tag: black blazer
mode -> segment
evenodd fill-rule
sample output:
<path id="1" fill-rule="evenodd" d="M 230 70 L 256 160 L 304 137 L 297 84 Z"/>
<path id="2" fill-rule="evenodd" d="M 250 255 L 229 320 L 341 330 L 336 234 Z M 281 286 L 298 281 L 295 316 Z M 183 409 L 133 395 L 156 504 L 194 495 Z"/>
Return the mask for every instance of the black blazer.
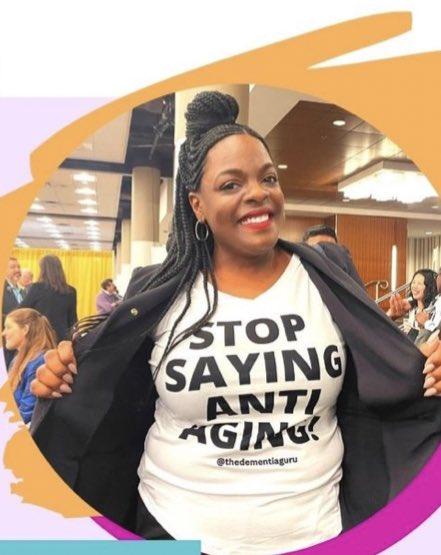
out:
<path id="1" fill-rule="evenodd" d="M 35 282 L 30 288 L 25 298 L 20 305 L 20 308 L 33 308 L 42 314 L 47 317 L 52 327 L 55 331 L 59 341 L 69 338 L 69 330 L 77 322 L 77 312 L 76 308 L 77 302 L 77 296 L 75 288 L 69 286 L 69 292 L 65 294 L 59 293 L 46 284 L 39 282 Z"/>
<path id="2" fill-rule="evenodd" d="M 441 400 L 423 397 L 423 367 L 425 358 L 368 296 L 362 287 L 345 273 L 333 260 L 347 261 L 347 254 L 337 245 L 326 246 L 323 251 L 334 250 L 332 260 L 312 247 L 279 241 L 281 247 L 298 255 L 341 331 L 347 345 L 348 359 L 343 389 L 338 400 L 337 414 L 345 448 L 340 498 L 344 529 L 348 529 L 380 509 L 415 476 L 439 444 L 441 425 Z M 42 400 L 37 403 L 31 429 L 35 440 L 43 454 L 63 479 L 85 500 L 104 515 L 129 528 L 133 525 L 130 517 L 136 498 L 138 479 L 136 472 L 143 449 L 145 436 L 153 420 L 157 394 L 147 363 L 153 343 L 146 330 L 158 322 L 167 301 L 178 287 L 180 276 L 176 276 L 164 285 L 145 291 L 145 284 L 155 267 L 139 269 L 132 278 L 125 301 L 113 310 L 107 320 L 78 340 L 74 348 L 79 368 L 72 394 L 56 401 Z"/>

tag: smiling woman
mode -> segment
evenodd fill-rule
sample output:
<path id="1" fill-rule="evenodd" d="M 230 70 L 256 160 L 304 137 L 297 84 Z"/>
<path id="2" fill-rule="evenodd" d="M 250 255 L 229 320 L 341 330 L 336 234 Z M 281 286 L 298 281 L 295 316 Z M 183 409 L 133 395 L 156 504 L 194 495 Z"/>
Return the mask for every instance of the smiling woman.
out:
<path id="1" fill-rule="evenodd" d="M 323 243 L 321 250 L 280 240 L 279 233 L 284 214 L 284 200 L 273 161 L 263 138 L 246 126 L 237 124 L 238 107 L 234 97 L 216 92 L 199 93 L 187 109 L 187 135 L 179 154 L 173 225 L 166 258 L 162 265 L 139 269 L 133 277 L 124 302 L 95 328 L 92 321 L 80 323 L 74 347 L 65 343 L 52 352 L 34 384 L 34 391 L 43 396 L 60 395 L 64 374 L 76 358 L 79 371 L 70 396 L 40 406 L 33 425 L 34 438 L 48 460 L 70 486 L 94 508 L 147 538 L 201 539 L 203 553 L 278 553 L 299 549 L 334 537 L 373 514 L 395 496 L 414 476 L 437 447 L 441 428 L 441 404 L 438 399 L 423 399 L 423 369 L 426 359 L 344 270 L 352 267 L 346 251 L 336 244 Z M 431 356 L 432 370 L 438 371 L 439 357 Z"/>

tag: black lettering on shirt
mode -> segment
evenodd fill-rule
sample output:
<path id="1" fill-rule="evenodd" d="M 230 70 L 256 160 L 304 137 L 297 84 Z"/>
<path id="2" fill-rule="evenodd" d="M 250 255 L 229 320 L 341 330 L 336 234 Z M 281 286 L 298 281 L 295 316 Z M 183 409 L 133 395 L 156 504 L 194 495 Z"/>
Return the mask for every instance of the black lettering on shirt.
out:
<path id="1" fill-rule="evenodd" d="M 342 361 L 340 356 L 332 356 L 338 353 L 338 349 L 336 345 L 329 345 L 324 352 L 324 358 L 325 366 L 326 370 L 330 377 L 335 378 L 341 376 L 342 372 Z"/>
<path id="2" fill-rule="evenodd" d="M 193 391 L 200 390 L 202 383 L 211 383 L 216 387 L 224 387 L 227 385 L 221 373 L 214 357 L 210 356 L 211 357 L 201 357 L 197 362 L 189 387 L 189 391 Z M 204 373 L 208 370 L 207 374 Z"/>
<path id="3" fill-rule="evenodd" d="M 260 344 L 265 344 L 274 342 L 278 338 L 279 334 L 279 329 L 277 325 L 273 320 L 266 318 L 251 320 L 246 326 L 246 333 L 248 337 L 253 343 Z M 257 326 L 267 326 L 266 333 L 260 336 L 257 333 Z"/>
<path id="4" fill-rule="evenodd" d="M 282 351 L 283 359 L 284 361 L 285 377 L 287 381 L 295 381 L 295 374 L 294 369 L 296 364 L 308 380 L 320 380 L 320 366 L 316 348 L 308 348 L 309 363 L 295 350 L 286 350 Z"/>
<path id="5" fill-rule="evenodd" d="M 285 414 L 293 414 L 299 396 L 307 396 L 307 390 L 287 390 L 285 391 L 279 391 L 279 395 L 283 397 L 287 397 L 286 403 L 284 411 Z"/>
<path id="6" fill-rule="evenodd" d="M 213 344 L 214 338 L 213 334 L 207 330 L 203 328 L 208 327 L 214 326 L 212 322 L 208 322 L 199 330 L 193 333 L 192 337 L 203 340 L 201 343 L 190 342 L 189 347 L 191 349 L 203 349 L 207 348 Z"/>
<path id="7" fill-rule="evenodd" d="M 207 419 L 208 421 L 216 419 L 220 415 L 225 414 L 233 416 L 237 414 L 231 407 L 223 396 L 209 398 L 207 402 Z"/>
<path id="8" fill-rule="evenodd" d="M 241 414 L 250 414 L 250 406 L 256 411 L 260 413 L 272 413 L 274 409 L 274 392 L 266 392 L 264 395 L 264 404 L 261 403 L 257 396 L 250 394 L 243 394 L 239 395 L 239 399 L 240 407 Z"/>
<path id="9" fill-rule="evenodd" d="M 281 317 L 282 321 L 288 341 L 296 341 L 297 339 L 296 333 L 304 329 L 305 325 L 304 320 L 298 315 L 282 315 Z"/>
<path id="10" fill-rule="evenodd" d="M 184 359 L 175 359 L 169 361 L 166 366 L 166 375 L 176 381 L 174 383 L 170 383 L 166 382 L 165 386 L 168 391 L 177 392 L 181 391 L 185 388 L 186 382 L 185 376 L 181 373 L 176 370 L 174 366 L 184 367 L 186 362 Z"/>
<path id="11" fill-rule="evenodd" d="M 237 433 L 233 430 L 229 430 L 226 426 L 230 426 L 234 428 L 238 425 L 237 421 L 236 423 L 226 424 L 214 424 L 211 428 L 211 439 L 213 443 L 216 447 L 223 448 L 233 448 L 237 437 Z M 223 432 L 222 437 L 221 434 L 222 430 Z"/>
<path id="12" fill-rule="evenodd" d="M 252 368 L 259 355 L 258 353 L 250 353 L 247 357 L 243 363 L 237 355 L 227 355 L 227 359 L 230 361 L 234 368 L 239 374 L 239 381 L 240 385 L 248 385 L 251 383 L 250 374 Z"/>
<path id="13" fill-rule="evenodd" d="M 219 322 L 218 320 L 217 325 L 224 327 L 224 342 L 225 346 L 235 346 L 235 329 L 234 331 L 235 326 L 241 326 L 243 322 L 239 321 L 231 321 Z"/>

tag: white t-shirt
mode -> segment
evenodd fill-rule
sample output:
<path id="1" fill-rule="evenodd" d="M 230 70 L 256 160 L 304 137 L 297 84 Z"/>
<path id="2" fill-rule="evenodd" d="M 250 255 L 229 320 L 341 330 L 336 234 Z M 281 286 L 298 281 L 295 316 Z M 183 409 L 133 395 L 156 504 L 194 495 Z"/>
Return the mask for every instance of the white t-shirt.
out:
<path id="1" fill-rule="evenodd" d="M 301 548 L 336 536 L 342 530 L 338 500 L 343 445 L 335 414 L 337 398 L 341 390 L 346 361 L 343 339 L 320 295 L 297 257 L 293 256 L 284 273 L 272 287 L 253 300 L 220 293 L 217 311 L 208 325 L 176 346 L 162 363 L 156 382 L 158 393 L 154 424 L 146 437 L 144 454 L 139 467 L 140 494 L 147 508 L 165 529 L 176 539 L 201 539 L 203 552 L 211 554 L 240 553 L 279 553 Z M 153 371 L 162 355 L 172 326 L 185 301 L 181 297 L 158 326 L 150 363 Z M 206 311 L 206 300 L 201 276 L 193 287 L 191 307 L 177 329 L 178 333 L 195 323 Z"/>

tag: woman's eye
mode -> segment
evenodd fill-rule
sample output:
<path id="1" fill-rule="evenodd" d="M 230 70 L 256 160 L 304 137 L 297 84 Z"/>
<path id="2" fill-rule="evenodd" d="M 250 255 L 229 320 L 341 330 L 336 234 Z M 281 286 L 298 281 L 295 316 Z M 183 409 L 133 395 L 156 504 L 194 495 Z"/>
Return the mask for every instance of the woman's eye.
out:
<path id="1" fill-rule="evenodd" d="M 264 182 L 270 184 L 278 184 L 278 178 L 276 175 L 272 174 L 270 175 L 269 175 L 264 178 Z"/>
<path id="2" fill-rule="evenodd" d="M 241 186 L 238 183 L 234 182 L 228 182 L 224 184 L 220 187 L 221 192 L 222 191 L 228 191 L 235 190 Z"/>

